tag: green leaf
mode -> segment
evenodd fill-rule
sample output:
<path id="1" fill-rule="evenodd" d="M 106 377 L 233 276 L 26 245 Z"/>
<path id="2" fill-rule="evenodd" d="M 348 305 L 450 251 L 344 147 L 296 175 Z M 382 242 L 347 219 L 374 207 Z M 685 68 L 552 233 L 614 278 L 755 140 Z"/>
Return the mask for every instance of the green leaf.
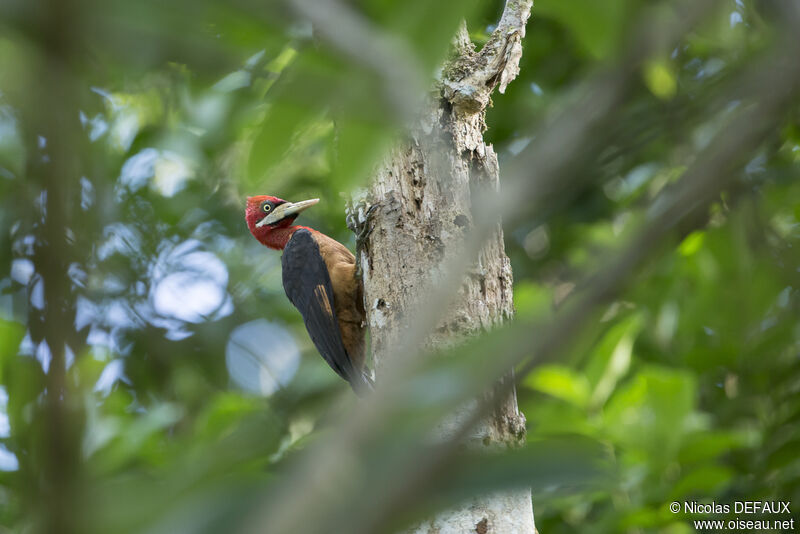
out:
<path id="1" fill-rule="evenodd" d="M 525 379 L 525 384 L 533 389 L 583 408 L 587 406 L 590 393 L 590 387 L 586 378 L 563 366 L 551 365 L 540 367 Z"/>
<path id="2" fill-rule="evenodd" d="M 603 58 L 608 56 L 616 47 L 623 30 L 626 18 L 630 11 L 628 0 L 611 0 L 603 2 L 599 2 L 592 0 L 536 0 L 534 16 L 544 15 L 553 18 L 570 30 L 574 37 L 586 52 L 595 58 Z"/>
<path id="3" fill-rule="evenodd" d="M 628 371 L 631 361 L 634 342 L 643 325 L 643 317 L 639 314 L 632 314 L 609 329 L 592 352 L 586 370 L 586 375 L 592 389 L 591 398 L 591 405 L 595 407 L 601 406 L 611 395 L 617 383 Z"/>
<path id="4" fill-rule="evenodd" d="M 733 450 L 755 444 L 752 433 L 729 431 L 703 431 L 687 436 L 678 453 L 678 460 L 683 464 L 707 462 L 713 461 L 720 456 Z"/>
<path id="5" fill-rule="evenodd" d="M 20 343 L 25 333 L 25 329 L 21 324 L 12 321 L 0 320 L 0 383 L 4 382 L 4 376 L 3 372 L 6 365 L 13 364 L 13 358 L 15 358 L 19 348 Z"/>
<path id="6" fill-rule="evenodd" d="M 646 85 L 655 96 L 663 100 L 668 100 L 674 97 L 677 89 L 677 79 L 673 67 L 669 61 L 661 59 L 662 60 L 652 60 L 645 63 L 643 67 L 643 74 Z"/>
<path id="7" fill-rule="evenodd" d="M 621 445 L 651 456 L 654 464 L 668 461 L 676 452 L 688 427 L 688 423 L 695 406 L 696 379 L 691 373 L 660 367 L 649 367 L 639 373 L 610 398 L 603 412 L 603 418 L 606 431 Z"/>
<path id="8" fill-rule="evenodd" d="M 553 310 L 553 303 L 552 290 L 543 285 L 535 283 L 529 280 L 524 280 L 514 284 L 514 302 L 517 316 L 520 318 L 530 319 L 538 316 L 544 316 Z"/>
<path id="9" fill-rule="evenodd" d="M 704 242 L 705 232 L 699 230 L 690 233 L 681 243 L 678 249 L 683 256 L 692 256 L 701 248 Z"/>
<path id="10" fill-rule="evenodd" d="M 446 2 L 433 2 L 426 0 L 368 0 L 365 7 L 389 33 L 399 37 L 407 49 L 414 53 L 415 59 L 419 60 L 423 69 L 435 68 L 446 55 L 452 38 L 461 20 L 467 18 L 472 10 L 479 4 L 476 0 L 454 0 Z M 405 51 L 404 45 L 399 51 Z"/>
<path id="11" fill-rule="evenodd" d="M 669 495 L 668 501 L 680 500 L 684 497 L 694 497 L 702 499 L 707 499 L 716 495 L 725 487 L 729 484 L 734 476 L 735 472 L 730 468 L 718 465 L 705 465 L 693 470 L 681 477 L 674 485 Z"/>
<path id="12" fill-rule="evenodd" d="M 248 175 L 251 180 L 259 182 L 265 178 L 273 168 L 279 164 L 286 153 L 303 130 L 309 127 L 314 120 L 320 117 L 321 110 L 311 103 L 305 104 L 288 100 L 281 100 L 272 104 L 263 121 L 250 149 L 248 164 Z"/>
<path id="13" fill-rule="evenodd" d="M 339 189 L 346 191 L 356 185 L 364 184 L 377 159 L 389 145 L 392 138 L 387 125 L 376 121 L 351 116 L 346 118 L 340 118 L 336 120 L 336 129 L 337 141 L 335 162 L 332 179 Z"/>

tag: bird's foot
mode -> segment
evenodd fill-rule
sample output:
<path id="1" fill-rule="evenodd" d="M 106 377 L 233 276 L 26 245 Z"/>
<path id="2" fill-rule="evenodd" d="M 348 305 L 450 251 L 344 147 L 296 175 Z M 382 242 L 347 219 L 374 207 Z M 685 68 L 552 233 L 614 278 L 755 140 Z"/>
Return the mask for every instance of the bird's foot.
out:
<path id="1" fill-rule="evenodd" d="M 357 251 L 362 250 L 369 236 L 372 232 L 374 228 L 371 224 L 371 216 L 378 209 L 378 204 L 372 204 L 366 211 L 363 218 L 363 222 L 360 222 L 358 230 L 356 234 L 356 247 Z"/>
<path id="2" fill-rule="evenodd" d="M 356 261 L 357 265 L 356 272 L 356 278 L 361 279 L 363 275 L 361 256 L 362 251 L 366 248 L 367 241 L 374 228 L 371 223 L 371 218 L 373 214 L 379 206 L 379 204 L 372 204 L 365 210 L 366 203 L 357 206 L 357 220 L 351 228 L 356 235 Z"/>

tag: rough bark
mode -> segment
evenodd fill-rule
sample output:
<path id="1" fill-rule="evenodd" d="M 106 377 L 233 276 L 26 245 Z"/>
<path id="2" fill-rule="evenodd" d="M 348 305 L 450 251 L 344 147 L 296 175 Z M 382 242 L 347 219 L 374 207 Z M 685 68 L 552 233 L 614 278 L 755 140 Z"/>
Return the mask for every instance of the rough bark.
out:
<path id="1" fill-rule="evenodd" d="M 508 0 L 498 27 L 482 50 L 476 53 L 463 24 L 454 41 L 454 57 L 444 67 L 436 98 L 403 145 L 395 148 L 377 169 L 367 196 L 367 203 L 376 206 L 370 221 L 372 229 L 358 255 L 363 275 L 365 305 L 378 383 L 394 342 L 403 334 L 419 293 L 446 276 L 441 266 L 464 247 L 475 211 L 480 209 L 481 192 L 499 188 L 499 169 L 496 151 L 484 142 L 485 111 L 495 86 L 502 92 L 518 72 L 521 44 L 532 2 L 528 0 Z M 503 233 L 498 220 L 497 230 L 484 244 L 475 263 L 471 265 L 455 299 L 425 343 L 427 350 L 447 347 L 510 319 L 513 314 L 511 265 L 504 249 Z M 410 530 L 415 533 L 534 533 L 530 490 L 479 496 Z M 525 421 L 517 406 L 516 397 L 513 393 L 500 401 L 492 417 L 485 419 L 469 438 L 471 447 L 513 447 L 524 435 Z M 440 425 L 441 436 L 452 435 L 453 429 L 473 408 L 467 405 Z"/>

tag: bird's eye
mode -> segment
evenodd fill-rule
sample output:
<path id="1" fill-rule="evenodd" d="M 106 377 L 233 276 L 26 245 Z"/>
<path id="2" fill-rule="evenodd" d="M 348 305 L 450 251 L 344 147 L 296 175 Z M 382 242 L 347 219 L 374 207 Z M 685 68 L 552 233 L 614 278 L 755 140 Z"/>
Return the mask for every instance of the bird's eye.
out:
<path id="1" fill-rule="evenodd" d="M 265 213 L 269 212 L 272 208 L 271 205 L 267 204 L 264 204 L 262 208 L 262 209 Z"/>

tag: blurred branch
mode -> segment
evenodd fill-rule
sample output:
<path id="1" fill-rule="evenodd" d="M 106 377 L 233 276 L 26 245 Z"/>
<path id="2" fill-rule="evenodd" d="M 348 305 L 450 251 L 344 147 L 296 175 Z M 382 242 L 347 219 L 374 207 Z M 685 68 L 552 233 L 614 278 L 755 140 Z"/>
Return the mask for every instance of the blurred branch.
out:
<path id="1" fill-rule="evenodd" d="M 755 103 L 740 110 L 712 141 L 674 187 L 665 191 L 656 198 L 647 212 L 647 223 L 618 255 L 612 258 L 605 267 L 582 283 L 579 290 L 571 296 L 549 326 L 539 327 L 525 325 L 517 329 L 522 336 L 517 342 L 504 345 L 515 349 L 503 355 L 496 355 L 491 373 L 482 375 L 483 386 L 502 377 L 507 368 L 523 363 L 519 375 L 524 376 L 536 366 L 559 355 L 570 343 L 601 306 L 619 295 L 639 267 L 662 246 L 665 240 L 681 222 L 692 219 L 701 212 L 727 187 L 739 177 L 735 170 L 743 165 L 745 157 L 762 142 L 785 120 L 785 111 L 797 96 L 800 85 L 800 64 L 794 61 L 790 51 L 800 47 L 800 39 L 794 31 L 787 31 L 783 39 L 763 62 L 759 62 L 745 73 L 740 83 L 734 85 L 733 94 L 741 87 L 761 87 L 761 92 Z M 493 408 L 492 402 L 484 401 L 453 437 L 434 451 L 428 450 L 408 475 L 406 489 L 395 486 L 398 493 L 407 497 L 417 494 L 425 482 L 441 475 L 461 441 Z M 792 21 L 800 20 L 797 10 L 793 10 Z M 527 338 L 530 332 L 536 333 L 533 339 Z M 502 398 L 502 393 L 492 399 Z M 395 502 L 399 495 L 389 500 Z"/>
<path id="2" fill-rule="evenodd" d="M 358 452 L 371 435 L 378 433 L 390 415 L 409 402 L 408 379 L 414 375 L 424 360 L 419 349 L 431 326 L 436 324 L 442 309 L 447 307 L 485 240 L 497 225 L 497 213 L 514 216 L 530 206 L 532 194 L 537 205 L 554 194 L 567 191 L 581 177 L 568 174 L 578 161 L 588 159 L 595 150 L 582 150 L 582 144 L 595 146 L 600 141 L 591 137 L 604 125 L 613 121 L 628 89 L 636 78 L 636 67 L 653 52 L 676 44 L 716 3 L 711 2 L 700 5 L 691 2 L 682 5 L 678 16 L 656 21 L 652 10 L 636 30 L 634 44 L 622 61 L 584 86 L 583 100 L 546 125 L 537 139 L 537 150 L 512 170 L 511 176 L 517 178 L 512 187 L 506 187 L 503 195 L 487 196 L 481 210 L 476 213 L 473 227 L 461 253 L 443 263 L 440 271 L 448 274 L 434 286 L 419 291 L 420 304 L 410 315 L 408 328 L 393 351 L 403 357 L 387 359 L 388 364 L 377 395 L 353 409 L 338 406 L 337 411 L 347 410 L 348 416 L 321 446 L 309 448 L 287 476 L 281 492 L 249 523 L 253 532 L 267 525 L 279 531 L 318 532 L 337 507 L 347 505 L 346 494 L 338 490 L 353 475 L 342 472 L 344 463 L 357 462 Z M 441 454 L 409 455 L 415 457 L 414 465 L 404 465 L 401 476 L 383 496 L 369 495 L 373 500 L 381 498 L 381 502 L 369 507 L 369 517 L 353 518 L 352 532 L 359 532 L 356 522 L 375 524 L 387 515 L 387 508 L 403 502 L 402 496 L 410 495 L 444 467 L 447 453 L 492 406 L 484 405 L 441 450 Z M 482 388 L 498 380 L 517 360 L 506 354 L 494 359 L 492 370 L 480 378 Z M 579 154 L 563 147 L 581 147 Z M 317 509 L 313 517 L 309 517 L 309 509 Z M 381 483 L 371 480 L 366 487 Z M 471 395 L 480 390 L 472 388 Z"/>
<path id="3" fill-rule="evenodd" d="M 385 91 L 394 109 L 398 122 L 405 124 L 416 117 L 427 93 L 427 85 L 420 65 L 406 43 L 381 30 L 345 3 L 334 0 L 290 0 L 290 4 L 299 15 L 308 19 L 312 24 L 315 30 L 323 39 L 357 63 L 373 71 L 382 79 Z"/>
<path id="4" fill-rule="evenodd" d="M 759 84 L 761 93 L 753 104 L 743 106 L 709 144 L 675 186 L 666 190 L 653 201 L 646 213 L 647 223 L 620 253 L 596 274 L 586 279 L 564 305 L 564 310 L 554 322 L 554 328 L 542 329 L 548 333 L 535 351 L 536 357 L 524 365 L 521 370 L 524 375 L 549 356 L 556 355 L 566 339 L 571 339 L 583 323 L 599 305 L 619 294 L 638 266 L 664 244 L 665 239 L 681 222 L 693 219 L 739 177 L 736 170 L 742 167 L 748 155 L 785 120 L 785 111 L 797 96 L 800 88 L 800 66 L 787 52 L 800 46 L 800 40 L 796 34 L 788 31 L 786 37 L 768 56 L 746 72 L 739 83 L 734 84 L 734 92 L 743 85 Z M 515 355 L 513 361 L 520 362 L 526 358 L 527 352 Z"/>
<path id="5" fill-rule="evenodd" d="M 768 60 L 749 69 L 742 83 L 761 83 L 762 92 L 758 101 L 735 115 L 685 173 L 678 184 L 657 197 L 647 212 L 647 223 L 618 255 L 614 256 L 603 269 L 585 280 L 549 325 L 519 324 L 510 332 L 515 341 L 496 345 L 510 348 L 507 352 L 494 354 L 492 362 L 465 388 L 463 400 L 467 400 L 470 391 L 481 390 L 502 377 L 508 368 L 523 363 L 519 375 L 523 376 L 542 363 L 555 358 L 565 349 L 600 308 L 620 294 L 640 266 L 664 245 L 665 240 L 680 223 L 693 218 L 708 207 L 718 194 L 734 181 L 746 155 L 761 143 L 785 118 L 784 111 L 797 95 L 800 84 L 800 64 L 792 64 L 790 51 L 800 45 L 800 39 L 793 37 L 780 44 Z M 495 401 L 503 398 L 502 388 L 509 390 L 512 384 L 506 383 L 490 398 L 484 399 L 446 442 L 434 447 L 422 446 L 407 455 L 414 462 L 396 472 L 391 488 L 369 509 L 374 513 L 383 506 L 384 518 L 411 505 L 430 481 L 446 478 L 456 452 L 475 426 L 493 410 Z M 397 395 L 393 402 L 407 402 L 412 391 L 402 382 L 389 390 Z"/>
<path id="6" fill-rule="evenodd" d="M 584 176 L 575 170 L 599 152 L 603 137 L 600 132 L 615 121 L 617 111 L 623 106 L 627 92 L 636 80 L 636 67 L 653 53 L 665 47 L 671 47 L 711 11 L 716 2 L 700 3 L 686 2 L 677 7 L 675 15 L 663 21 L 663 12 L 648 10 L 634 29 L 631 40 L 635 46 L 625 47 L 628 52 L 619 63 L 599 73 L 577 90 L 579 101 L 540 127 L 534 137 L 537 141 L 531 149 L 515 163 L 506 167 L 500 193 L 483 191 L 482 208 L 474 213 L 473 225 L 460 253 L 444 260 L 439 270 L 448 275 L 419 293 L 419 304 L 409 316 L 407 331 L 394 351 L 403 358 L 386 358 L 392 364 L 384 373 L 388 382 L 395 382 L 404 376 L 414 376 L 414 370 L 424 358 L 418 349 L 433 325 L 437 324 L 443 309 L 448 307 L 486 240 L 491 236 L 500 218 L 508 220 L 530 210 L 536 211 L 560 199 L 569 199 L 577 192 Z"/>
<path id="7" fill-rule="evenodd" d="M 76 147 L 81 147 L 81 132 L 77 131 L 78 118 L 76 102 L 75 80 L 69 72 L 82 16 L 73 4 L 56 0 L 51 2 L 40 12 L 41 40 L 41 54 L 33 67 L 38 84 L 25 104 L 25 112 L 32 131 L 27 131 L 29 147 L 39 146 L 41 150 L 31 149 L 27 164 L 29 176 L 39 184 L 43 200 L 43 223 L 39 229 L 33 259 L 44 289 L 44 310 L 40 317 L 33 302 L 29 305 L 30 323 L 40 322 L 44 338 L 39 347 L 48 349 L 50 358 L 43 387 L 43 423 L 35 438 L 42 454 L 29 459 L 35 462 L 38 457 L 43 465 L 31 466 L 38 472 L 41 493 L 32 504 L 38 509 L 38 527 L 42 532 L 67 533 L 78 531 L 79 515 L 76 510 L 81 428 L 73 412 L 67 381 L 67 357 L 75 315 L 68 269 L 74 254 L 69 233 L 74 227 L 70 202 L 79 174 L 79 156 Z"/>
<path id="8" fill-rule="evenodd" d="M 505 218 L 512 218 L 524 212 L 543 210 L 557 199 L 563 202 L 577 193 L 586 173 L 577 172 L 583 164 L 597 155 L 606 142 L 606 132 L 618 119 L 617 113 L 624 104 L 629 91 L 639 79 L 639 68 L 644 61 L 674 48 L 685 35 L 719 6 L 719 1 L 701 2 L 661 3 L 646 10 L 622 47 L 622 57 L 615 65 L 596 74 L 591 81 L 578 88 L 559 114 L 545 121 L 533 136 L 536 140 L 527 151 L 505 168 L 507 178 L 502 185 L 505 191 L 502 200 Z M 512 202 L 523 197 L 526 202 Z"/>

